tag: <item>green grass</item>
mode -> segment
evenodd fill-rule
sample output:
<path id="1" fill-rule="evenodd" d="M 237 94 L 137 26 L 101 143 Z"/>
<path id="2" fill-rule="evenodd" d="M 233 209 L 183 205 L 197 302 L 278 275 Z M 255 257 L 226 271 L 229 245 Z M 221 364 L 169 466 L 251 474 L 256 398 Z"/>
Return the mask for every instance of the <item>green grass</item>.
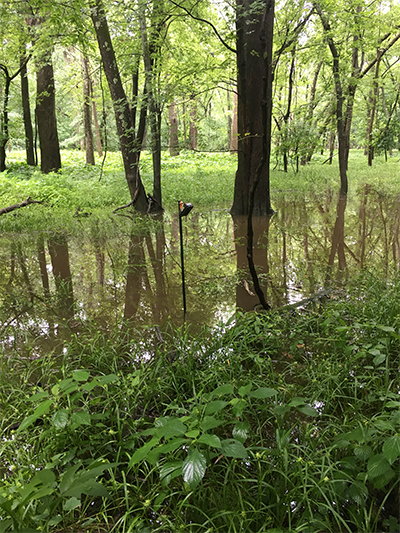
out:
<path id="1" fill-rule="evenodd" d="M 162 343 L 151 328 L 133 332 L 121 324 L 110 331 L 101 331 L 97 325 L 83 322 L 78 334 L 71 334 L 60 354 L 30 361 L 16 353 L 1 358 L 0 390 L 2 439 L 0 446 L 2 456 L 0 502 L 3 532 L 40 528 L 44 531 L 187 532 L 312 532 L 399 531 L 400 405 L 398 373 L 400 344 L 400 284 L 396 276 L 390 283 L 365 273 L 349 287 L 348 295 L 302 311 L 239 315 L 235 320 L 192 337 L 188 328 L 164 331 Z"/>

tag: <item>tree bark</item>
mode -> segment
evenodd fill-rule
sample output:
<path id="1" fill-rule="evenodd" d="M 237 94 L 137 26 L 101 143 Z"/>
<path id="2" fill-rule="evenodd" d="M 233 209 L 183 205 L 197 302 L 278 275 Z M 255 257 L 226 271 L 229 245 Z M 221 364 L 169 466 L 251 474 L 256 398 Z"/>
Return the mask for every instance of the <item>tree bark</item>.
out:
<path id="1" fill-rule="evenodd" d="M 381 52 L 378 48 L 377 55 L 378 59 L 375 66 L 375 76 L 374 76 L 372 92 L 370 100 L 370 110 L 369 119 L 367 127 L 367 145 L 368 165 L 372 167 L 372 162 L 374 157 L 373 134 L 373 125 L 374 127 L 376 108 L 379 90 L 379 85 L 378 80 L 379 76 L 380 60 Z"/>
<path id="2" fill-rule="evenodd" d="M 178 127 L 178 122 L 175 102 L 172 102 L 169 107 L 169 143 L 170 157 L 174 157 L 179 155 L 179 150 Z"/>
<path id="3" fill-rule="evenodd" d="M 197 103 L 195 99 L 195 95 L 193 93 L 190 97 L 189 112 L 190 119 L 189 128 L 189 142 L 191 150 L 198 150 L 198 141 L 197 118 Z"/>
<path id="4" fill-rule="evenodd" d="M 43 173 L 61 170 L 61 160 L 57 126 L 55 103 L 55 95 L 54 74 L 52 62 L 51 53 L 49 52 L 43 56 L 37 74 L 36 119 L 37 123 L 41 156 L 41 169 Z"/>
<path id="5" fill-rule="evenodd" d="M 81 59 L 83 83 L 83 109 L 84 123 L 85 141 L 86 163 L 88 165 L 95 165 L 94 146 L 92 124 L 92 85 L 90 77 L 90 70 L 88 57 L 82 54 Z"/>
<path id="6" fill-rule="evenodd" d="M 104 9 L 101 0 L 93 0 L 90 2 L 91 10 L 91 16 L 95 31 L 102 59 L 104 70 L 108 83 L 113 104 L 118 135 L 119 138 L 126 178 L 132 200 L 137 210 L 143 213 L 147 213 L 148 202 L 139 172 L 140 146 L 137 146 L 136 138 L 133 128 L 131 109 L 125 92 L 122 83 L 112 43 Z"/>
<path id="7" fill-rule="evenodd" d="M 270 200 L 269 170 L 271 149 L 272 90 L 273 72 L 273 59 L 272 54 L 274 15 L 275 0 L 267 0 L 264 12 L 260 12 L 257 0 L 237 0 L 237 15 L 236 26 L 237 30 L 238 106 L 238 166 L 235 179 L 234 199 L 231 214 L 235 215 L 248 214 L 251 183 L 256 179 L 257 170 L 261 161 L 262 165 L 259 174 L 259 181 L 255 192 L 254 215 L 262 215 L 271 214 L 272 210 Z M 249 10 L 253 11 L 249 22 Z"/>
<path id="8" fill-rule="evenodd" d="M 25 136 L 26 158 L 28 165 L 35 166 L 37 163 L 34 150 L 34 139 L 30 107 L 29 88 L 27 69 L 27 59 L 25 53 L 23 53 L 20 58 L 21 94 Z"/>

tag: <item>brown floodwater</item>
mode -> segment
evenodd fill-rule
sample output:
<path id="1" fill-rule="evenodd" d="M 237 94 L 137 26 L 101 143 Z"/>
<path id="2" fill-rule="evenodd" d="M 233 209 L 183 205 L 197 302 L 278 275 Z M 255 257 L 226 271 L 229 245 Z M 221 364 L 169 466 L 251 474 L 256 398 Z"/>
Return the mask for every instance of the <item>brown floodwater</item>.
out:
<path id="1" fill-rule="evenodd" d="M 27 336 L 33 358 L 51 349 L 65 323 L 72 331 L 88 321 L 105 330 L 115 328 L 123 319 L 135 327 L 143 325 L 183 324 L 183 317 L 178 214 L 165 214 L 157 231 L 140 234 L 136 231 L 116 230 L 109 236 L 84 227 L 91 222 L 82 220 L 82 234 L 78 237 L 59 232 L 27 235 L 5 234 L 0 235 L 0 350 L 25 346 Z M 400 267 L 400 197 L 387 197 L 365 186 L 356 199 L 342 199 L 332 192 L 317 198 L 282 197 L 275 205 L 277 212 L 274 217 L 254 218 L 254 258 L 268 303 L 275 308 L 296 302 L 322 289 L 343 284 L 361 269 L 374 269 L 382 276 L 389 276 L 392 270 Z M 247 266 L 246 245 L 246 219 L 232 218 L 227 210 L 201 211 L 195 209 L 183 220 L 183 236 L 186 278 L 187 321 L 195 326 L 204 324 L 213 325 L 227 320 L 239 308 L 249 312 L 258 305 Z"/>

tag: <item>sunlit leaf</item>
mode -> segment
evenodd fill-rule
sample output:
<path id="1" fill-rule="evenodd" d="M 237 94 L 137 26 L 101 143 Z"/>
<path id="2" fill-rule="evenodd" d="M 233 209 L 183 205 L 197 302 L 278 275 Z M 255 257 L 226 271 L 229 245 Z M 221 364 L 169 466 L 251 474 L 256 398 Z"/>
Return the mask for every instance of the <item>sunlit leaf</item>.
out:
<path id="1" fill-rule="evenodd" d="M 216 388 L 211 394 L 212 397 L 219 396 L 227 394 L 231 394 L 234 392 L 234 388 L 232 384 L 225 384 Z"/>
<path id="2" fill-rule="evenodd" d="M 75 509 L 81 505 L 81 500 L 75 497 L 71 497 L 65 502 L 63 506 L 63 510 L 68 511 Z"/>
<path id="3" fill-rule="evenodd" d="M 188 483 L 193 490 L 200 482 L 203 478 L 206 470 L 206 459 L 202 453 L 199 450 L 195 449 L 193 450 L 189 450 L 188 456 L 184 461 L 182 467 L 182 472 L 184 481 Z"/>
<path id="4" fill-rule="evenodd" d="M 61 429 L 67 426 L 69 416 L 68 411 L 64 409 L 61 409 L 54 413 L 54 414 L 52 418 L 52 422 L 56 429 Z"/>
<path id="5" fill-rule="evenodd" d="M 249 433 L 250 427 L 249 423 L 244 421 L 240 421 L 242 422 L 237 422 L 234 427 L 232 432 L 234 439 L 244 443 L 247 438 Z"/>
<path id="6" fill-rule="evenodd" d="M 274 389 L 270 388 L 262 387 L 250 393 L 249 394 L 250 397 L 257 398 L 265 399 L 277 395 L 277 391 Z"/>
<path id="7" fill-rule="evenodd" d="M 73 372 L 72 373 L 73 379 L 76 381 L 86 381 L 89 379 L 90 375 L 90 374 L 88 371 L 84 370 L 77 370 Z"/>
<path id="8" fill-rule="evenodd" d="M 205 410 L 205 415 L 211 415 L 222 410 L 227 404 L 228 406 L 228 402 L 220 400 L 216 400 L 208 403 Z"/>
<path id="9" fill-rule="evenodd" d="M 202 434 L 197 440 L 198 443 L 202 443 L 212 447 L 219 448 L 221 447 L 221 442 L 218 436 L 214 435 Z"/>

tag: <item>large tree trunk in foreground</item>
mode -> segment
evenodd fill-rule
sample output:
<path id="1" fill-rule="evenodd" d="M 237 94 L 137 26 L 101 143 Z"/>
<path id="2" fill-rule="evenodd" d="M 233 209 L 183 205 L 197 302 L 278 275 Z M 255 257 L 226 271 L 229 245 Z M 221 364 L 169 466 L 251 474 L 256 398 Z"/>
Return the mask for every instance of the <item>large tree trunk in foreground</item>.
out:
<path id="1" fill-rule="evenodd" d="M 114 109 L 117 129 L 125 171 L 125 175 L 128 185 L 132 201 L 139 212 L 147 213 L 148 203 L 145 191 L 140 177 L 139 170 L 140 148 L 137 144 L 133 127 L 131 109 L 125 92 L 122 83 L 114 51 L 104 10 L 101 0 L 94 0 L 90 2 L 91 11 L 91 15 L 102 59 L 104 69 L 109 87 Z"/>
<path id="2" fill-rule="evenodd" d="M 23 54 L 20 59 L 21 92 L 24 125 L 26 154 L 27 164 L 30 165 L 35 166 L 37 163 L 34 150 L 34 140 L 29 97 L 29 86 L 27 72 L 27 61 L 25 55 Z"/>
<path id="3" fill-rule="evenodd" d="M 57 125 L 55 103 L 55 95 L 54 74 L 51 56 L 50 52 L 42 58 L 41 64 L 37 73 L 37 89 L 36 112 L 36 118 L 38 130 L 41 156 L 41 171 L 45 173 L 61 170 L 61 161 Z"/>
<path id="4" fill-rule="evenodd" d="M 257 170 L 260 164 L 259 179 L 255 192 L 254 209 L 254 215 L 266 215 L 272 212 L 270 201 L 269 172 L 271 145 L 272 87 L 273 72 L 272 65 L 272 55 L 274 12 L 274 0 L 267 0 L 263 13 L 255 0 L 237 0 L 237 38 L 238 96 L 238 167 L 235 180 L 234 202 L 231 211 L 232 215 L 248 214 L 251 183 L 256 179 Z M 249 13 L 252 9 L 251 20 L 249 24 Z"/>

